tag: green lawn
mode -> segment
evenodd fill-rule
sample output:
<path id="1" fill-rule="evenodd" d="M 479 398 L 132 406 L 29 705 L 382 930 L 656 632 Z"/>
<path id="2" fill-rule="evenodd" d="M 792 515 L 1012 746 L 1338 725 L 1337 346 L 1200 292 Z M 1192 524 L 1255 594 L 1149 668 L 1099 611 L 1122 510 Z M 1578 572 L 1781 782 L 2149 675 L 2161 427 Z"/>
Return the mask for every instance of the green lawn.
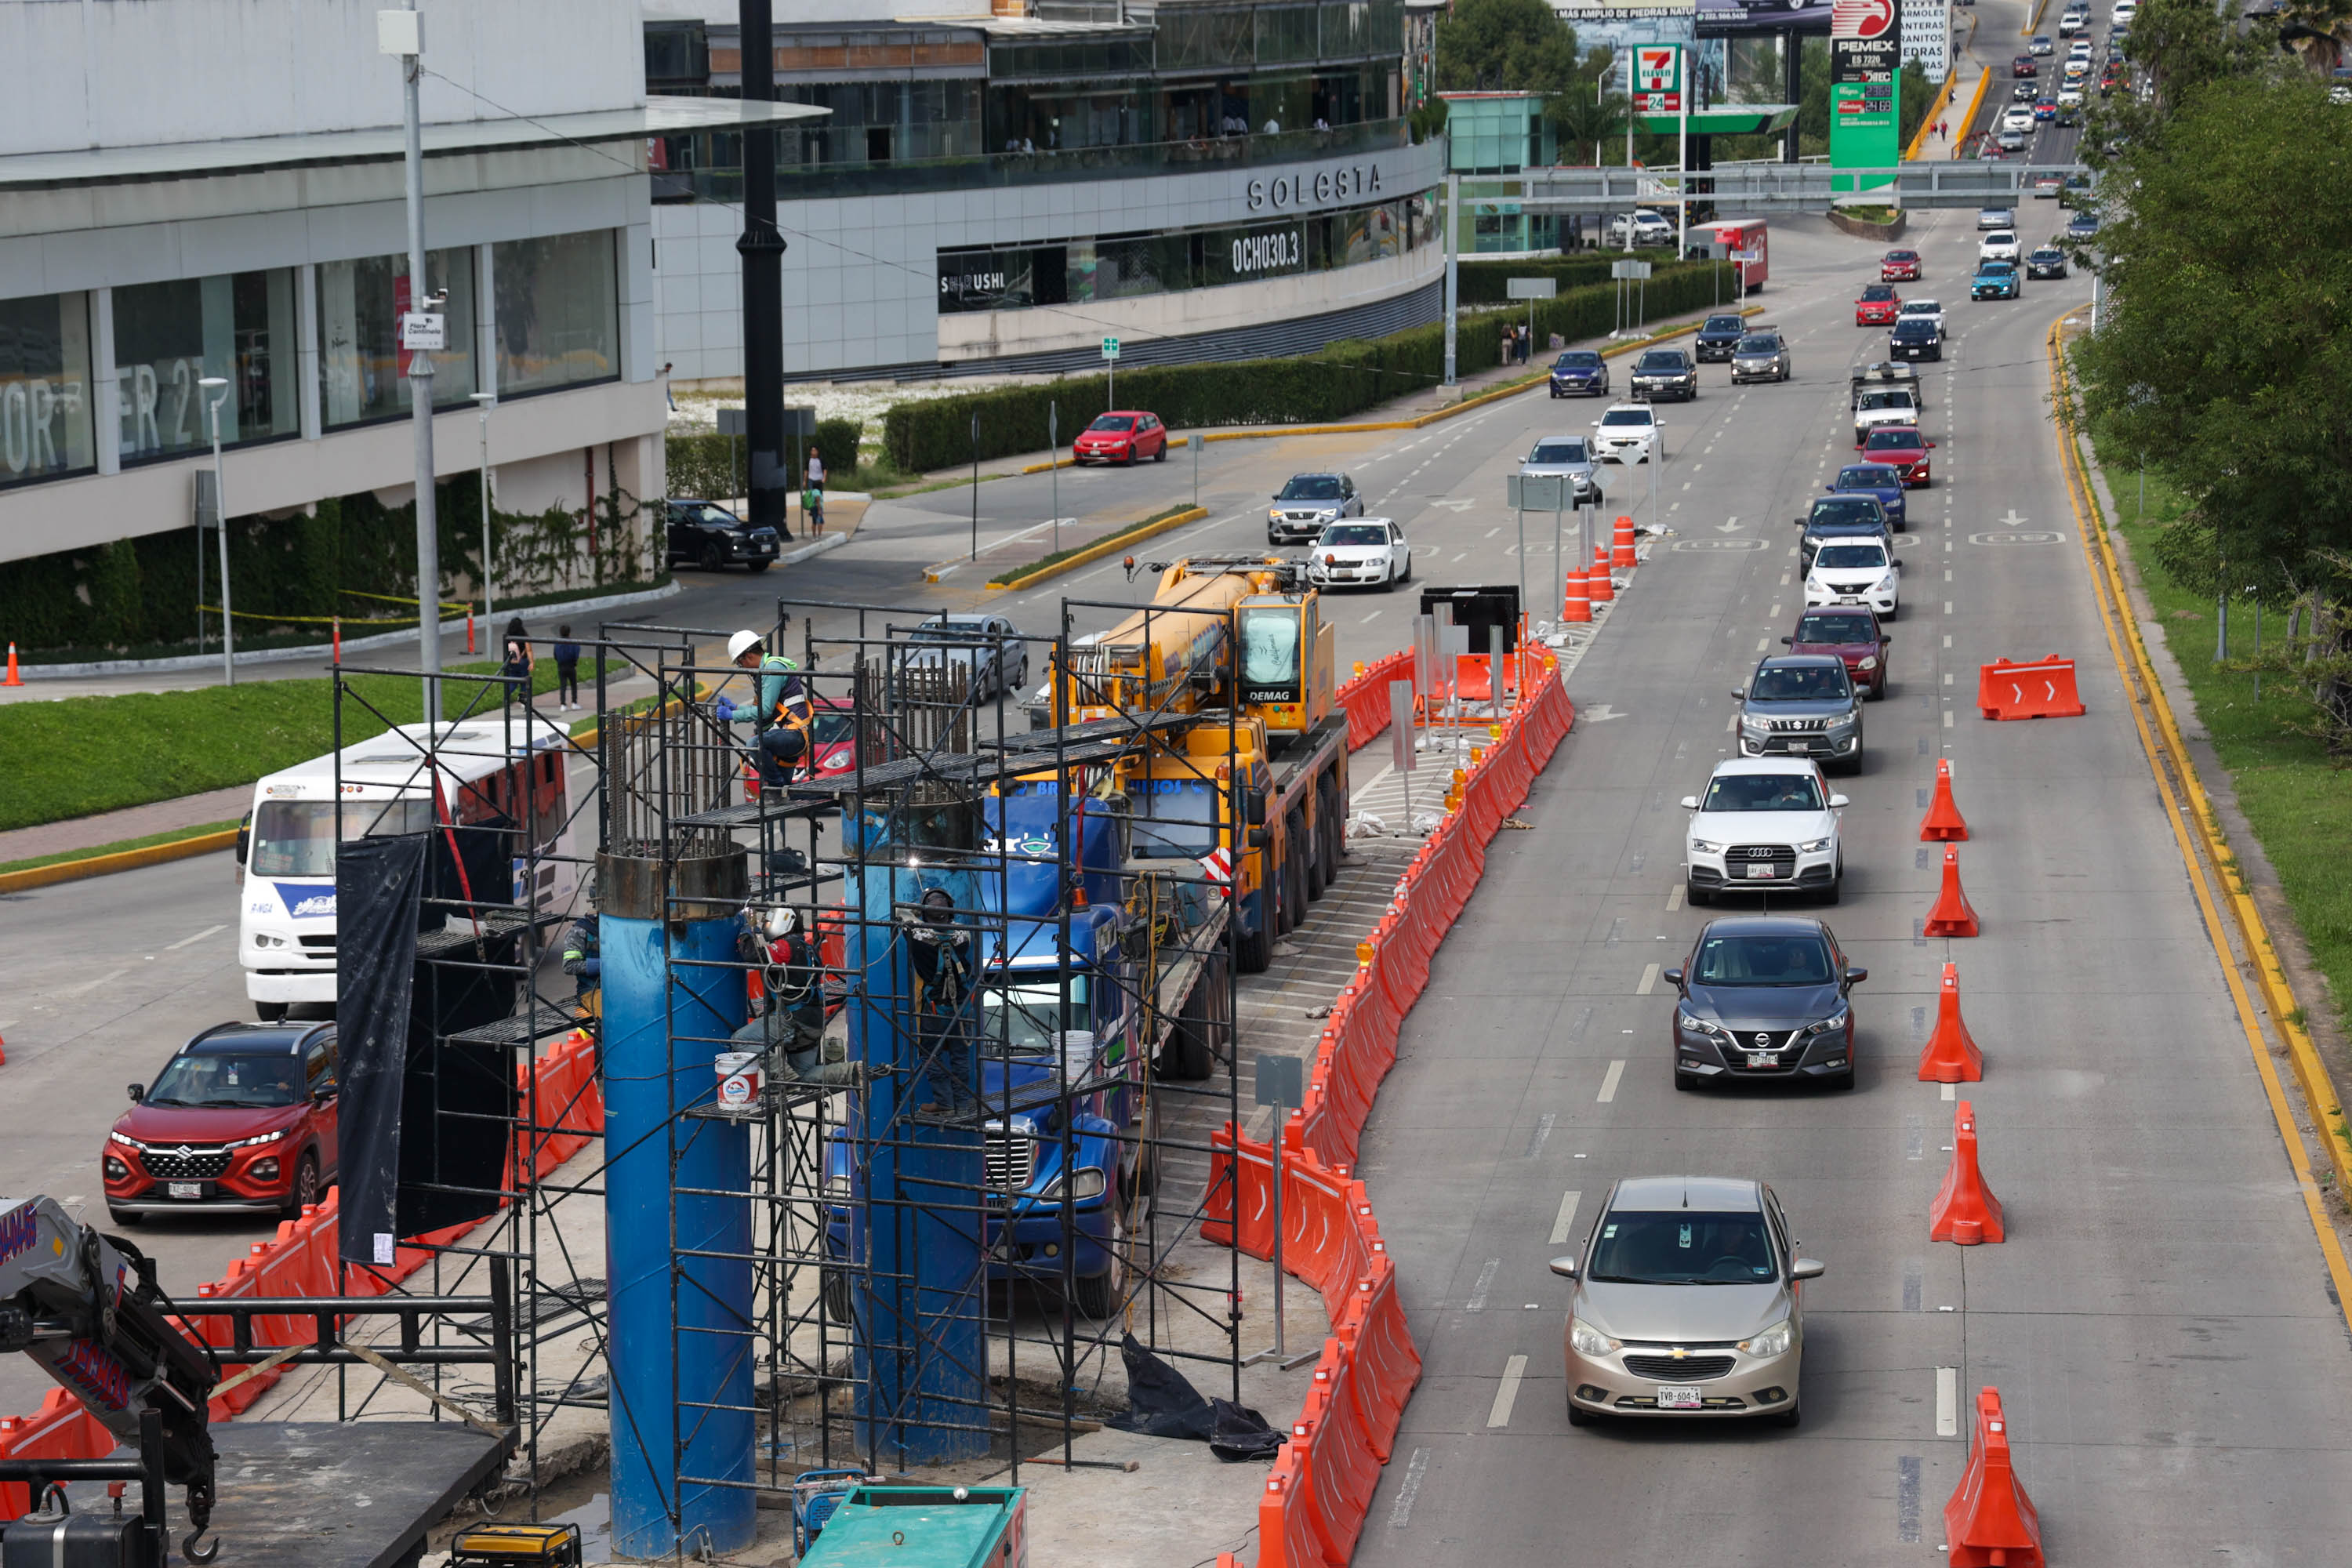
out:
<path id="1" fill-rule="evenodd" d="M 2184 501 L 2156 472 L 2147 477 L 2145 519 L 2139 516 L 2138 475 L 2126 460 L 2105 469 L 2120 514 L 2115 534 L 2131 552 L 2166 637 L 2193 694 L 2198 713 L 2235 789 L 2241 807 L 2280 879 L 2284 895 L 2318 966 L 2329 982 L 2338 1016 L 2352 993 L 2352 886 L 2342 877 L 2343 846 L 2352 842 L 2352 777 L 2316 739 L 2293 732 L 2291 726 L 2309 722 L 2312 710 L 2297 690 L 2275 676 L 2264 676 L 2257 700 L 2253 675 L 2217 668 L 2217 605 L 2176 585 L 2153 556 L 2156 530 L 2180 515 Z M 2229 607 L 2229 650 L 2234 659 L 2254 652 L 2254 608 L 2242 599 Z M 2287 629 L 2284 614 L 2267 610 L 2261 620 L 2265 647 L 2274 646 Z"/>
<path id="2" fill-rule="evenodd" d="M 165 692 L 0 705 L 0 829 L 27 826 L 239 784 L 329 752 L 334 743 L 334 705 L 331 679 L 320 677 Z M 392 722 L 415 722 L 422 716 L 419 682 L 396 677 L 357 676 L 343 704 L 343 739 L 347 745 L 380 733 Z M 480 688 L 464 681 L 444 687 L 444 709 L 454 715 L 476 699 Z M 534 675 L 539 691 L 553 690 L 556 674 L 551 659 L 541 659 Z M 493 663 L 453 666 L 453 672 L 489 672 Z"/>

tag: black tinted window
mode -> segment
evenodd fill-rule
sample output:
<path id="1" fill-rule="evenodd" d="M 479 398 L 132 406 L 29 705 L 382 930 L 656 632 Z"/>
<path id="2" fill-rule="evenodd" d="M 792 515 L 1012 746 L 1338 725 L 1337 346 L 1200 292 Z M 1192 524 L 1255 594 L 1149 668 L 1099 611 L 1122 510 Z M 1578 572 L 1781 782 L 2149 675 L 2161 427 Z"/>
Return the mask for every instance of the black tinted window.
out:
<path id="1" fill-rule="evenodd" d="M 1849 696 L 1850 687 L 1842 665 L 1766 668 L 1759 673 L 1749 689 L 1750 699 L 1766 701 L 1831 701 Z"/>
<path id="2" fill-rule="evenodd" d="M 1867 645 L 1875 640 L 1876 632 L 1870 619 L 1855 616 L 1808 616 L 1801 619 L 1794 638 L 1797 642 L 1811 645 Z"/>
<path id="3" fill-rule="evenodd" d="M 1693 981 L 1701 984 L 1816 985 L 1829 984 L 1834 976 L 1827 944 L 1817 935 L 1736 934 L 1708 937 L 1702 942 L 1692 972 Z"/>
<path id="4" fill-rule="evenodd" d="M 1773 1279 L 1778 1270 L 1765 1220 L 1760 1214 L 1716 1214 L 1679 1210 L 1660 1213 L 1612 1211 L 1600 1227 L 1586 1273 L 1595 1282 L 1653 1284 L 1748 1284 Z"/>

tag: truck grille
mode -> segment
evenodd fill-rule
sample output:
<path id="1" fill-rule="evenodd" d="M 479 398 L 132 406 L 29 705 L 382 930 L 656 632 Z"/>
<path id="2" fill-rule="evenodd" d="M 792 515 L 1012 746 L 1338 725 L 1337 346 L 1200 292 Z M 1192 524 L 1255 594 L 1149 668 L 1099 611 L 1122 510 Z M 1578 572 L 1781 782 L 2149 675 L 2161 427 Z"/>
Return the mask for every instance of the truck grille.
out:
<path id="1" fill-rule="evenodd" d="M 184 1155 L 175 1149 L 170 1152 L 151 1148 L 142 1152 L 142 1162 L 152 1177 L 164 1180 L 216 1179 L 225 1173 L 231 1161 L 226 1150 L 192 1150 Z"/>
<path id="2" fill-rule="evenodd" d="M 1685 1356 L 1678 1359 L 1669 1354 L 1628 1354 L 1623 1358 L 1626 1370 L 1635 1375 L 1662 1382 L 1697 1382 L 1714 1379 L 1728 1374 L 1736 1363 L 1730 1355 Z"/>
<path id="3" fill-rule="evenodd" d="M 987 1185 L 995 1190 L 1013 1192 L 1026 1190 L 1034 1176 L 1036 1141 L 1025 1135 L 992 1127 L 986 1131 L 983 1150 L 984 1175 Z"/>

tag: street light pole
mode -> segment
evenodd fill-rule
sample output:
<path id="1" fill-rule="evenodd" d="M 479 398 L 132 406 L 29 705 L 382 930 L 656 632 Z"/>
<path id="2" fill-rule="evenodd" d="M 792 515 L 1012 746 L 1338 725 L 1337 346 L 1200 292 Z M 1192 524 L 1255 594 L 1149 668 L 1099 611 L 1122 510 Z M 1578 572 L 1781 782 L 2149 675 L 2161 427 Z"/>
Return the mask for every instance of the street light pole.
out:
<path id="1" fill-rule="evenodd" d="M 490 469 L 488 455 L 488 415 L 497 402 L 496 392 L 478 392 L 470 395 L 477 405 L 479 417 L 480 446 L 479 486 L 481 504 L 484 579 L 483 587 L 485 624 L 494 620 L 494 602 L 495 563 L 492 508 L 490 497 Z"/>
<path id="2" fill-rule="evenodd" d="M 408 370 L 414 437 L 420 670 L 425 677 L 423 715 L 428 727 L 438 720 L 440 665 L 437 529 L 435 500 L 434 410 L 434 366 L 430 350 L 411 350 Z M 404 11 L 378 12 L 379 52 L 399 56 L 403 68 L 404 115 L 404 176 L 411 314 L 432 314 L 439 301 L 427 291 L 419 92 L 422 72 L 423 22 L 416 0 L 407 0 Z"/>
<path id="3" fill-rule="evenodd" d="M 234 686 L 232 615 L 226 509 L 218 416 L 230 384 L 226 377 L 201 377 L 198 384 L 206 395 L 213 463 L 215 519 L 219 543 L 223 632 L 224 679 L 226 685 Z"/>

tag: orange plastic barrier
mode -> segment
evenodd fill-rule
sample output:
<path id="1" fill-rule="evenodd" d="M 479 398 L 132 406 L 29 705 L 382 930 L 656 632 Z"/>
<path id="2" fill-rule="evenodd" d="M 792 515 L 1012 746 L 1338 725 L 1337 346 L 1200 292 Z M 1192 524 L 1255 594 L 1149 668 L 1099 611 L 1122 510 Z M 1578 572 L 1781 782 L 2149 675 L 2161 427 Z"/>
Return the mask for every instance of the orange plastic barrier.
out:
<path id="1" fill-rule="evenodd" d="M 1611 546 L 1596 541 L 1589 580 L 1589 598 L 1595 605 L 1612 601 L 1616 594 L 1611 575 Z"/>
<path id="2" fill-rule="evenodd" d="M 1591 620 L 1589 578 L 1586 571 L 1580 566 L 1572 566 L 1564 575 L 1561 620 L 1568 624 L 1585 624 Z"/>
<path id="3" fill-rule="evenodd" d="M 251 1244 L 247 1256 L 231 1260 L 221 1279 L 197 1287 L 201 1299 L 383 1294 L 430 1262 L 433 1247 L 446 1245 L 475 1227 L 466 1223 L 409 1240 L 395 1249 L 395 1263 L 384 1268 L 339 1267 L 337 1254 L 338 1191 L 330 1189 L 324 1202 L 279 1225 L 270 1239 Z M 509 1177 L 524 1165 L 541 1177 L 580 1151 L 604 1124 L 595 1041 L 577 1031 L 519 1073 L 524 1110 L 542 1131 L 519 1129 L 509 1158 Z M 0 1420 L 0 1458 L 95 1458 L 114 1450 L 115 1437 L 63 1389 L 56 1389 L 35 1416 Z M 317 1330 L 311 1318 L 276 1314 L 255 1321 L 253 1342 L 263 1348 L 311 1340 Z M 211 1419 L 227 1421 L 251 1406 L 282 1373 L 273 1370 L 212 1401 Z M 193 1336 L 225 1349 L 235 1339 L 228 1319 L 206 1317 L 185 1320 L 181 1326 Z M 0 1521 L 16 1517 L 27 1510 L 24 1486 L 0 1486 Z M 224 1374 L 234 1375 L 240 1366 L 224 1363 Z"/>
<path id="4" fill-rule="evenodd" d="M 1986 1385 L 1979 1391 L 1969 1464 L 1943 1513 L 1950 1562 L 1957 1568 L 2045 1568 L 2037 1510 L 2014 1474 L 2006 1421 L 1997 1389 Z"/>
<path id="5" fill-rule="evenodd" d="M 1980 933 L 1979 922 L 1961 887 L 1956 850 L 1948 845 L 1945 855 L 1940 894 L 1924 923 L 1923 935 L 1937 937 L 1975 937 Z"/>
<path id="6" fill-rule="evenodd" d="M 1339 686 L 1334 697 L 1348 717 L 1348 745 L 1351 751 L 1362 747 L 1388 729 L 1391 714 L 1388 687 L 1395 679 L 1412 678 L 1413 658 L 1410 650 L 1401 650 L 1360 667 L 1357 674 Z"/>
<path id="7" fill-rule="evenodd" d="M 1949 760 L 1938 760 L 1935 789 L 1930 805 L 1921 824 L 1919 837 L 1922 842 L 1966 841 L 1969 837 L 1968 827 L 1957 806 L 1952 791 Z"/>
<path id="8" fill-rule="evenodd" d="M 1959 1101 L 1956 1108 L 1954 1159 L 1931 1209 L 1930 1239 L 1966 1245 L 2003 1242 L 2006 1234 L 2002 1206 L 1985 1184 L 1979 1167 L 1978 1133 L 1971 1101 Z"/>
<path id="9" fill-rule="evenodd" d="M 2013 664 L 2003 658 L 1980 667 L 1978 705 L 1984 718 L 2002 721 L 2083 715 L 2086 710 L 2078 695 L 2074 661 L 2052 656 L 2037 663 Z"/>
<path id="10" fill-rule="evenodd" d="M 1983 1056 L 1961 1018 L 1956 963 L 1947 962 L 1943 967 L 1937 1026 L 1918 1058 L 1918 1080 L 1946 1083 L 1971 1082 L 1982 1079 Z"/>
<path id="11" fill-rule="evenodd" d="M 1629 515 L 1620 515 L 1615 519 L 1611 563 L 1612 567 L 1633 568 L 1638 565 L 1635 527 Z"/>
<path id="12" fill-rule="evenodd" d="M 1422 1367 L 1396 1289 L 1396 1275 L 1363 1185 L 1349 1169 L 1381 1083 L 1394 1062 L 1401 1027 L 1429 980 L 1432 959 L 1482 876 L 1487 839 L 1522 802 L 1573 724 L 1574 710 L 1559 680 L 1556 657 L 1532 647 L 1503 659 L 1499 676 L 1517 699 L 1465 773 L 1459 808 L 1448 814 L 1400 878 L 1391 907 L 1359 949 L 1359 970 L 1335 1000 L 1308 1073 L 1305 1104 L 1279 1131 L 1284 1268 L 1321 1290 L 1331 1322 L 1313 1391 L 1261 1498 L 1259 1568 L 1340 1568 L 1347 1561 Z M 1230 1125 L 1214 1132 L 1203 1237 L 1265 1258 L 1273 1255 L 1276 1145 L 1249 1140 Z"/>

